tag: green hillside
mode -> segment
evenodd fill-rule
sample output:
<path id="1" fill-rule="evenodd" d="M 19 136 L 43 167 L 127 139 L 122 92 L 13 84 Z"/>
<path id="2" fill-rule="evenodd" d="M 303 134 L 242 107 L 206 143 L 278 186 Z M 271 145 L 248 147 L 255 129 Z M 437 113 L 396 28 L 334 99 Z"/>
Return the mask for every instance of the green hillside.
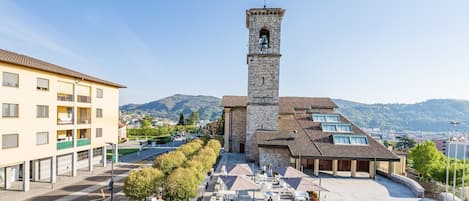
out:
<path id="1" fill-rule="evenodd" d="M 462 100 L 442 99 L 434 99 L 414 104 L 366 104 L 337 99 L 334 100 L 339 107 L 339 111 L 356 124 L 361 127 L 388 129 L 423 131 L 448 131 L 452 129 L 449 122 L 454 121 L 462 121 L 469 120 L 469 101 Z"/>
<path id="2" fill-rule="evenodd" d="M 141 112 L 146 113 L 152 115 L 156 117 L 165 118 L 169 118 L 176 121 L 179 117 L 179 115 L 182 111 L 185 117 L 189 116 L 193 111 L 198 110 L 201 120 L 216 120 L 221 114 L 222 109 L 220 106 L 221 99 L 211 96 L 201 96 L 203 95 L 196 96 L 177 94 L 175 95 L 158 100 L 143 104 L 132 104 L 124 105 L 120 107 L 121 111 L 126 112 Z"/>

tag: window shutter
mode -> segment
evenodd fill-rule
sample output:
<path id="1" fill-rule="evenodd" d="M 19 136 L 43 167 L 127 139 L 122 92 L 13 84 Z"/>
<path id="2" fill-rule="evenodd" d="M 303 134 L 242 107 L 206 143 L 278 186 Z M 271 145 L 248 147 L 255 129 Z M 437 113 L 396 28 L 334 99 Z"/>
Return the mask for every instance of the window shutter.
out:
<path id="1" fill-rule="evenodd" d="M 49 80 L 41 78 L 37 78 L 37 89 L 46 90 L 50 89 L 49 88 Z"/>
<path id="2" fill-rule="evenodd" d="M 2 148 L 11 148 L 18 147 L 18 134 L 7 134 L 2 136 Z"/>
<path id="3" fill-rule="evenodd" d="M 48 132 L 38 132 L 36 135 L 36 144 L 39 145 L 48 144 Z"/>

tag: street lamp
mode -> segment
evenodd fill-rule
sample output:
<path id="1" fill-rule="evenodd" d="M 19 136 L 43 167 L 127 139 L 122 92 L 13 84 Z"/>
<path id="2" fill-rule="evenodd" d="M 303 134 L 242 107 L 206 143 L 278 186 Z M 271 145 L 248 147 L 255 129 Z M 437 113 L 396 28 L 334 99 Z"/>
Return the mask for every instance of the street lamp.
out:
<path id="1" fill-rule="evenodd" d="M 111 164 L 111 179 L 108 185 L 108 188 L 111 192 L 111 201 L 113 201 L 113 192 L 114 176 L 114 171 L 113 166 L 114 160 L 115 148 L 115 144 L 111 142 L 106 142 L 106 144 L 111 145 L 112 149 Z"/>
<path id="2" fill-rule="evenodd" d="M 453 143 L 455 146 L 454 154 L 455 156 L 453 182 L 453 201 L 455 196 L 456 182 L 456 169 L 457 155 L 458 145 L 462 144 L 464 145 L 463 152 L 463 163 L 462 184 L 461 192 L 462 196 L 462 200 L 465 200 L 465 194 L 464 189 L 465 181 L 466 158 L 466 146 L 469 144 L 466 142 L 458 143 L 460 142 L 457 142 Z M 450 140 L 451 142 L 450 134 L 448 134 L 448 143 L 446 144 L 450 145 L 446 148 L 448 149 L 447 153 L 447 157 L 446 178 L 446 193 L 448 193 L 448 189 L 449 183 L 448 184 L 449 176 L 449 159 L 451 144 Z M 469 125 L 469 121 L 463 121 L 459 122 L 455 121 L 451 121 L 450 123 L 453 127 L 453 132 L 456 132 L 455 131 L 454 127 L 460 124 L 464 124 Z"/>

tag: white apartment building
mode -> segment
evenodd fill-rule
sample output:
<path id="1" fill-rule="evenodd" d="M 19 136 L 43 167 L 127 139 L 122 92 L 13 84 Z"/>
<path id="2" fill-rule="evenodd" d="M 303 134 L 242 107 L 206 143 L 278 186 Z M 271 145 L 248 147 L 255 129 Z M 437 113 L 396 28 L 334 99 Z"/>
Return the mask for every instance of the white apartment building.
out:
<path id="1" fill-rule="evenodd" d="M 125 86 L 80 73 L 72 70 L 23 55 L 0 49 L 0 103 L 2 107 L 0 118 L 0 189 L 16 189 L 15 186 L 20 186 L 22 191 L 29 191 L 30 182 L 48 182 L 55 183 L 58 175 L 77 176 L 77 170 L 92 171 L 94 165 L 106 166 L 106 143 L 118 143 L 118 120 L 119 88 L 125 88 Z"/>

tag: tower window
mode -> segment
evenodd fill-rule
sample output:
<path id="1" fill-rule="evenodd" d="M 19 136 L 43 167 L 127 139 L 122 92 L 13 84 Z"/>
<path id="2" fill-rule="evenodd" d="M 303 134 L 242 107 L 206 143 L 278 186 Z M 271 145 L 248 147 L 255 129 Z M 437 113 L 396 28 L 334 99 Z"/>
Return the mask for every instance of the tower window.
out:
<path id="1" fill-rule="evenodd" d="M 270 34 L 268 30 L 264 28 L 260 30 L 259 35 L 259 44 L 261 49 L 264 49 L 269 48 Z"/>
<path id="2" fill-rule="evenodd" d="M 262 77 L 262 83 L 264 86 L 265 82 L 265 77 Z"/>

